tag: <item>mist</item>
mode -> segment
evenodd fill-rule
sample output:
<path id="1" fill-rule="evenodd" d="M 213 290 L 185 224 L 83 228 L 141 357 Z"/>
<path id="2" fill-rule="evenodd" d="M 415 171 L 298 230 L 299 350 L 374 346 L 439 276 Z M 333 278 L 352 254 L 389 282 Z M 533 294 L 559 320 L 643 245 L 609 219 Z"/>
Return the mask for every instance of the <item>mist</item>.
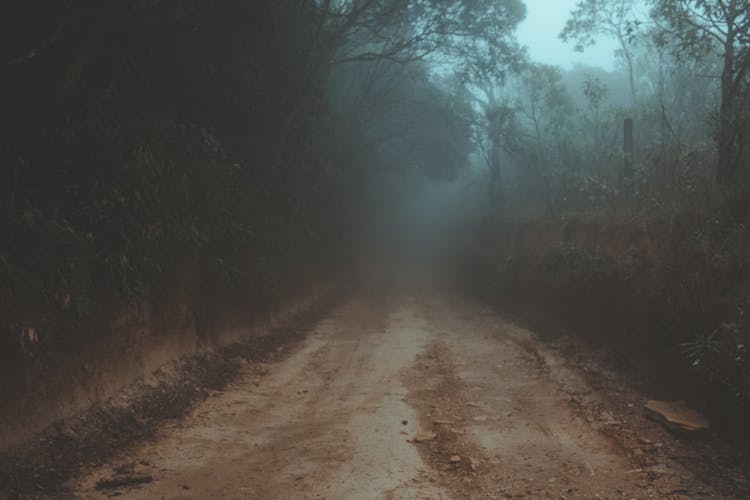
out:
<path id="1" fill-rule="evenodd" d="M 141 2 L 11 0 L 0 9 L 0 498 L 280 498 L 750 498 L 750 314 L 750 0 L 152 0 Z"/>
<path id="2" fill-rule="evenodd" d="M 526 0 L 527 13 L 525 19 L 518 25 L 517 36 L 519 43 L 528 48 L 528 57 L 535 62 L 570 69 L 576 64 L 598 67 L 608 71 L 614 70 L 619 64 L 615 53 L 619 48 L 616 41 L 606 35 L 600 35 L 596 37 L 594 45 L 586 48 L 582 53 L 577 51 L 572 43 L 562 43 L 559 37 L 571 12 L 576 4 L 577 0 L 564 0 L 552 2 L 545 0 Z"/>

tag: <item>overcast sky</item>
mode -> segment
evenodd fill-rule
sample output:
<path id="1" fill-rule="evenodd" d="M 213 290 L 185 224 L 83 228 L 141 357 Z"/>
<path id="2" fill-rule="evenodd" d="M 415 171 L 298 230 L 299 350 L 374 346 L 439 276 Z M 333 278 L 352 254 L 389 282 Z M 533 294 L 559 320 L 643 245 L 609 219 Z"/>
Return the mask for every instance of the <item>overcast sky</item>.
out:
<path id="1" fill-rule="evenodd" d="M 613 39 L 600 39 L 595 46 L 587 48 L 583 53 L 574 52 L 572 43 L 564 43 L 558 36 L 577 0 L 524 0 L 527 6 L 527 16 L 525 20 L 519 27 L 517 33 L 519 41 L 528 47 L 531 58 L 535 61 L 570 68 L 576 61 L 612 70 L 615 62 L 614 53 L 617 47 Z"/>

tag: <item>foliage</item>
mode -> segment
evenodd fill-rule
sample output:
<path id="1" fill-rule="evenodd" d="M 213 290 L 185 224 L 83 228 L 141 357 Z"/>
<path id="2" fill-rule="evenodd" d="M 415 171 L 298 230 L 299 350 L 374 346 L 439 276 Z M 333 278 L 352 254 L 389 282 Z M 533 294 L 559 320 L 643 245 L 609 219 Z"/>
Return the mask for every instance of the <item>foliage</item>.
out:
<path id="1" fill-rule="evenodd" d="M 576 5 L 559 36 L 565 42 L 574 41 L 576 50 L 582 52 L 588 47 L 595 44 L 598 36 L 609 36 L 617 40 L 619 47 L 619 55 L 625 60 L 628 72 L 628 77 L 632 100 L 632 106 L 636 104 L 637 89 L 635 83 L 635 72 L 632 47 L 642 22 L 636 16 L 636 2 L 632 0 L 580 0 Z"/>
<path id="2" fill-rule="evenodd" d="M 418 172 L 431 179 L 444 180 L 455 178 L 466 166 L 471 147 L 466 123 L 461 119 L 468 113 L 466 101 L 450 94 L 430 76 L 427 65 L 420 63 L 414 63 L 406 66 L 388 61 L 381 61 L 377 65 L 358 63 L 336 68 L 331 74 L 328 91 L 332 95 L 331 118 L 337 125 L 334 139 L 341 154 L 338 161 L 371 166 L 361 174 Z M 357 142 L 358 138 L 365 142 L 364 148 Z"/>
<path id="3" fill-rule="evenodd" d="M 367 215 L 362 200 L 384 172 L 418 172 L 434 179 L 451 179 L 467 162 L 471 147 L 466 122 L 468 102 L 447 92 L 423 60 L 458 60 L 479 44 L 487 57 L 499 59 L 525 9 L 520 1 L 427 1 L 299 2 L 288 0 L 206 2 L 161 0 L 131 3 L 34 0 L 11 2 L 0 8 L 5 44 L 0 50 L 0 86 L 4 113 L 0 126 L 4 146 L 0 150 L 0 249 L 0 277 L 6 285 L 0 293 L 0 342 L 12 352 L 25 331 L 39 332 L 42 343 L 50 343 L 70 325 L 107 306 L 146 300 L 184 285 L 193 296 L 196 315 L 231 295 L 262 301 L 291 286 L 301 273 L 318 268 L 351 249 Z"/>
<path id="4" fill-rule="evenodd" d="M 52 342 L 65 325 L 111 303 L 140 300 L 191 275 L 201 276 L 201 293 L 208 295 L 232 287 L 248 287 L 263 295 L 272 283 L 300 268 L 301 247 L 321 256 L 340 235 L 335 228 L 347 223 L 334 171 L 319 168 L 327 154 L 310 143 L 324 105 L 316 91 L 322 83 L 307 72 L 316 55 L 299 51 L 315 33 L 313 21 L 301 19 L 295 2 L 223 2 L 222 6 L 162 1 L 121 5 L 80 2 L 61 3 L 36 0 L 32 10 L 14 3 L 4 7 L 3 22 L 37 26 L 46 24 L 31 21 L 43 11 L 54 39 L 14 30 L 6 50 L 31 50 L 29 58 L 6 55 L 2 68 L 6 117 L 0 124 L 5 146 L 0 152 L 0 232 L 0 277 L 5 285 L 0 293 L 2 340 L 8 349 L 23 330 L 33 326 L 43 342 Z"/>
<path id="5" fill-rule="evenodd" d="M 750 355 L 746 346 L 739 338 L 736 324 L 724 324 L 708 334 L 700 334 L 691 340 L 680 345 L 682 353 L 694 371 L 701 373 L 711 381 L 722 384 L 738 402 L 746 405 L 750 403 Z"/>
<path id="6" fill-rule="evenodd" d="M 502 61 L 507 55 L 507 48 L 512 39 L 512 29 L 525 15 L 525 6 L 521 0 L 410 0 L 402 1 L 382 0 L 344 1 L 317 0 L 312 3 L 319 24 L 320 42 L 328 48 L 331 56 L 330 62 L 336 64 L 385 60 L 402 63 L 432 59 L 463 61 L 470 55 L 481 53 L 486 66 Z"/>
<path id="7" fill-rule="evenodd" d="M 547 268 L 550 272 L 557 273 L 563 272 L 576 274 L 586 281 L 606 282 L 614 279 L 618 272 L 618 267 L 616 261 L 610 257 L 602 253 L 592 251 L 588 249 L 572 244 L 560 244 L 549 254 Z"/>
<path id="8" fill-rule="evenodd" d="M 732 179 L 745 156 L 745 131 L 747 127 L 747 111 L 750 104 L 748 71 L 750 67 L 750 0 L 653 0 L 653 18 L 659 23 L 663 30 L 678 41 L 677 50 L 694 59 L 702 59 L 712 54 L 721 59 L 720 86 L 720 101 L 716 116 L 717 179 L 726 185 Z"/>

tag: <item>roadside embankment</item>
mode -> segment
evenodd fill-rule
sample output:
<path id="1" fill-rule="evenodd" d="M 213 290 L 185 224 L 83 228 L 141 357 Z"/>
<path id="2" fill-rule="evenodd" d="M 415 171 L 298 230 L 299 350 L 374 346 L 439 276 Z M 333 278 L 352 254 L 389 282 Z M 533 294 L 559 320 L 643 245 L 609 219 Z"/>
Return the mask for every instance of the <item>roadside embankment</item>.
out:
<path id="1" fill-rule="evenodd" d="M 16 352 L 3 353 L 4 362 L 0 372 L 3 382 L 0 395 L 0 452 L 25 442 L 56 422 L 73 416 L 116 395 L 120 390 L 140 379 L 152 377 L 157 370 L 182 358 L 203 355 L 241 340 L 245 341 L 264 334 L 275 325 L 282 324 L 333 292 L 337 284 L 312 278 L 283 297 L 262 301 L 249 297 L 210 300 L 210 315 L 205 306 L 195 302 L 206 294 L 189 293 L 185 288 L 168 298 L 140 302 L 116 311 L 104 311 L 76 325 L 75 331 L 60 331 L 60 341 L 50 345 L 36 342 L 34 338 L 24 338 Z"/>
<path id="2" fill-rule="evenodd" d="M 584 335 L 614 349 L 623 363 L 634 367 L 652 382 L 660 397 L 687 400 L 709 415 L 714 425 L 746 448 L 750 447 L 750 432 L 745 425 L 750 414 L 750 322 L 746 313 L 750 285 L 750 231 L 741 223 L 730 225 L 724 219 L 705 214 L 683 213 L 675 217 L 646 221 L 638 218 L 615 220 L 591 215 L 540 220 L 508 220 L 499 222 L 466 259 L 468 286 L 507 313 L 551 335 L 567 334 Z"/>
<path id="3" fill-rule="evenodd" d="M 122 320 L 112 330 L 103 332 L 99 342 L 93 342 L 79 351 L 48 353 L 44 365 L 39 362 L 18 375 L 17 381 L 32 386 L 32 377 L 38 377 L 37 387 L 8 401 L 3 410 L 8 427 L 3 427 L 4 450 L 0 450 L 0 495 L 12 498 L 44 498 L 56 492 L 83 467 L 95 466 L 111 456 L 154 434 L 165 421 L 183 417 L 194 405 L 233 381 L 244 365 L 269 361 L 283 355 L 305 337 L 308 329 L 337 302 L 346 285 L 330 282 L 307 285 L 251 317 L 228 309 L 226 317 L 201 334 L 187 311 L 172 317 L 157 315 L 153 318 L 135 315 Z M 29 426 L 23 428 L 25 410 Z"/>

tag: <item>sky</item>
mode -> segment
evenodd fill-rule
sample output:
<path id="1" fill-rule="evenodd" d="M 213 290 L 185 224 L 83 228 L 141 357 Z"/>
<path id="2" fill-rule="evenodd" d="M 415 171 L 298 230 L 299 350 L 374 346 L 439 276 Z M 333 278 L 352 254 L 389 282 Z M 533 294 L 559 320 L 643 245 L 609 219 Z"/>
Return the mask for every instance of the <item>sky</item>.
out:
<path id="1" fill-rule="evenodd" d="M 528 47 L 531 58 L 539 62 L 569 68 L 575 63 L 579 62 L 594 66 L 599 66 L 608 70 L 614 69 L 615 61 L 614 52 L 617 48 L 616 41 L 609 39 L 598 40 L 596 45 L 588 48 L 582 53 L 578 53 L 573 50 L 573 43 L 566 43 L 559 39 L 558 35 L 563 28 L 567 19 L 577 0 L 524 0 L 527 6 L 527 15 L 525 21 L 518 27 L 517 35 L 520 42 Z"/>

